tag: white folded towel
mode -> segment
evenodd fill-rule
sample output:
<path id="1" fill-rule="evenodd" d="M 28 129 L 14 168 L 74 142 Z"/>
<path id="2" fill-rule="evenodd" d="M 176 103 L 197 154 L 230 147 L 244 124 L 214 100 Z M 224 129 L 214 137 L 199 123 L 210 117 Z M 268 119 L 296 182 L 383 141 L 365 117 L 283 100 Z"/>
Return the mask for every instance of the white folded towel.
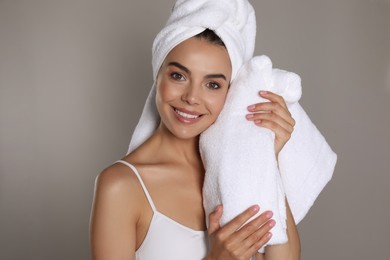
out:
<path id="1" fill-rule="evenodd" d="M 296 74 L 272 68 L 272 64 L 269 58 L 265 56 L 260 56 L 252 59 L 242 67 L 237 76 L 231 85 L 223 110 L 214 124 L 201 134 L 200 141 L 200 150 L 206 171 L 203 192 L 204 205 L 206 215 L 212 212 L 217 204 L 223 204 L 224 208 L 221 225 L 224 225 L 251 205 L 256 204 L 260 205 L 261 209 L 259 214 L 267 210 L 273 210 L 276 224 L 272 231 L 273 235 L 268 244 L 279 244 L 287 241 L 286 224 L 285 191 L 296 223 L 300 221 L 305 215 L 324 186 L 331 178 L 337 157 L 333 152 L 297 102 L 301 96 L 301 78 Z M 279 155 L 279 172 L 274 149 L 274 134 L 271 130 L 257 126 L 252 122 L 248 122 L 245 117 L 248 105 L 269 101 L 258 96 L 259 90 L 268 90 L 283 96 L 296 123 L 295 129 L 291 137 Z"/>
<path id="2" fill-rule="evenodd" d="M 230 58 L 232 66 L 232 80 L 244 62 L 252 58 L 254 50 L 256 31 L 256 20 L 253 8 L 247 0 L 178 0 L 175 5 L 165 27 L 159 33 L 156 37 L 153 44 L 152 54 L 153 76 L 155 81 L 159 70 L 165 58 L 172 49 L 183 41 L 196 35 L 207 29 L 213 30 L 224 42 Z M 129 146 L 128 153 L 135 149 L 150 137 L 158 125 L 160 119 L 157 110 L 155 103 L 156 90 L 154 83 L 146 101 L 140 120 L 134 132 Z"/>

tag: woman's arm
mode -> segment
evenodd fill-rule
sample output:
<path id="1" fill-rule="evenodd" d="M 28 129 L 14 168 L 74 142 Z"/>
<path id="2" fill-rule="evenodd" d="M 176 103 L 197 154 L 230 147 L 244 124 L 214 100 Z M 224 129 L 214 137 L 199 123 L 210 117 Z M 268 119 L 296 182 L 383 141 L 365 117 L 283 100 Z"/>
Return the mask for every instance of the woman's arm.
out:
<path id="1" fill-rule="evenodd" d="M 138 188 L 135 182 L 129 174 L 124 174 L 114 165 L 103 171 L 96 179 L 94 197 L 90 222 L 90 238 L 92 259 L 97 260 L 104 260 L 108 259 L 116 260 L 133 259 L 136 245 L 136 225 L 138 217 L 139 207 L 137 200 Z"/>
<path id="2" fill-rule="evenodd" d="M 265 260 L 281 260 L 279 259 L 288 260 L 299 260 L 300 258 L 301 247 L 300 246 L 300 240 L 297 228 L 295 222 L 288 204 L 287 200 L 286 198 L 287 220 L 287 230 L 288 242 L 284 244 L 278 245 L 270 245 L 265 248 Z"/>

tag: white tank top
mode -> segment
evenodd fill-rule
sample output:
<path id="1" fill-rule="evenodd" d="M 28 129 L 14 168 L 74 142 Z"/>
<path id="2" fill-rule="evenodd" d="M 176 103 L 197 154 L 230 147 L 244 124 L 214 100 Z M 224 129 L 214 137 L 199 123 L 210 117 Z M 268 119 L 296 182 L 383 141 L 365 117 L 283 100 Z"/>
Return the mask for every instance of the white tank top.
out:
<path id="1" fill-rule="evenodd" d="M 199 260 L 204 258 L 207 253 L 207 232 L 194 230 L 175 221 L 157 210 L 142 180 L 140 175 L 135 167 L 127 162 L 119 159 L 117 162 L 122 163 L 131 168 L 138 178 L 149 203 L 153 211 L 153 214 L 148 231 L 142 243 L 135 253 L 135 260 L 153 260 L 157 259 L 168 260 Z"/>

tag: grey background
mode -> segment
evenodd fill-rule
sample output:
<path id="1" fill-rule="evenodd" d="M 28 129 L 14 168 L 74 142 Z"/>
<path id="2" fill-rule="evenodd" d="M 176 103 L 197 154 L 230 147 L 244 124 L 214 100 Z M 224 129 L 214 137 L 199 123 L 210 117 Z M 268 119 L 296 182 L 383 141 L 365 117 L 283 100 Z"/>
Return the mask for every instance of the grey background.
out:
<path id="1" fill-rule="evenodd" d="M 138 119 L 151 84 L 151 47 L 153 38 L 166 21 L 174 1 L 110 0 L 99 1 L 85 0 L 0 0 L 0 259 L 89 259 L 88 224 L 95 176 L 105 167 L 124 155 L 133 129 Z M 256 54 L 269 54 L 276 67 L 299 73 L 303 80 L 303 106 L 339 156 L 334 177 L 320 196 L 308 215 L 299 226 L 304 260 L 339 259 L 390 259 L 390 198 L 389 193 L 390 173 L 390 0 L 332 0 L 324 1 L 302 0 L 289 1 L 274 0 L 270 1 L 252 1 L 256 10 L 258 29 Z"/>

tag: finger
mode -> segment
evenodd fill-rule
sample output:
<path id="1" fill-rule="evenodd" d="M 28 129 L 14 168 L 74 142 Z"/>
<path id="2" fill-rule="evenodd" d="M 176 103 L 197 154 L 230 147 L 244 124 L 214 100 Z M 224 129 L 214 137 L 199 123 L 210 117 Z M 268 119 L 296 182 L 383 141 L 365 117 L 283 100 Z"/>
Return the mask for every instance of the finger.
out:
<path id="1" fill-rule="evenodd" d="M 272 121 L 264 120 L 260 120 L 262 121 L 255 121 L 255 124 L 259 126 L 267 128 L 271 130 L 275 133 L 275 137 L 277 140 L 281 140 L 281 139 L 285 140 L 289 140 L 291 136 L 292 133 L 293 132 L 284 128 L 278 124 Z"/>
<path id="2" fill-rule="evenodd" d="M 251 255 L 255 254 L 257 251 L 269 241 L 270 237 L 266 235 L 270 233 L 269 231 L 274 227 L 276 222 L 273 220 L 269 220 L 244 240 L 241 244 L 241 248 L 245 249 L 244 253 L 245 252 L 247 252 Z"/>
<path id="3" fill-rule="evenodd" d="M 258 205 L 255 205 L 250 207 L 242 213 L 237 216 L 223 227 L 222 228 L 227 235 L 230 235 L 235 232 L 246 222 L 258 212 L 260 208 L 259 207 Z"/>
<path id="4" fill-rule="evenodd" d="M 264 235 L 255 243 L 247 250 L 250 252 L 252 252 L 253 255 L 256 252 L 258 252 L 258 250 L 269 242 L 269 241 L 272 237 L 272 233 L 270 232 L 268 232 Z"/>
<path id="5" fill-rule="evenodd" d="M 263 102 L 255 104 L 248 106 L 248 111 L 252 112 L 263 113 L 268 113 L 272 111 L 272 112 L 279 113 L 285 113 L 289 114 L 289 113 L 288 109 L 284 108 L 283 106 L 276 102 Z"/>
<path id="6" fill-rule="evenodd" d="M 220 229 L 220 219 L 222 215 L 223 209 L 222 210 L 222 205 L 218 205 L 212 213 L 210 213 L 209 218 L 209 222 L 208 233 L 209 235 L 213 233 L 219 229 Z"/>
<path id="7" fill-rule="evenodd" d="M 260 96 L 273 102 L 279 103 L 282 106 L 287 109 L 287 106 L 285 101 L 283 97 L 274 93 L 270 91 L 261 91 L 259 92 Z"/>
<path id="8" fill-rule="evenodd" d="M 255 124 L 260 125 L 261 125 L 262 121 L 269 121 L 273 122 L 278 125 L 285 129 L 287 132 L 292 133 L 294 129 L 293 122 L 292 123 L 290 119 L 290 122 L 288 121 L 284 118 L 274 113 L 257 113 L 252 115 L 254 116 L 247 119 L 254 122 Z"/>
<path id="9" fill-rule="evenodd" d="M 250 243 L 248 237 L 258 234 L 251 238 L 255 239 L 257 236 L 260 240 L 260 236 L 265 234 L 269 229 L 270 231 L 271 226 L 265 227 L 269 221 L 273 214 L 270 210 L 261 214 L 249 222 L 244 225 L 238 230 L 229 236 L 226 240 L 226 245 L 235 255 L 242 256 L 248 253 L 248 249 L 252 246 L 253 243 L 257 242 L 257 240 Z M 258 231 L 261 229 L 261 232 Z"/>
<path id="10" fill-rule="evenodd" d="M 261 227 L 268 222 L 273 215 L 274 214 L 270 211 L 266 211 L 255 218 L 246 224 L 237 231 L 237 240 L 242 241 L 246 239 L 254 233 Z"/>
<path id="11" fill-rule="evenodd" d="M 287 108 L 284 107 L 280 104 L 276 102 L 260 102 L 262 103 L 257 103 L 250 106 L 248 106 L 248 111 L 253 112 L 257 112 L 268 113 L 272 111 L 273 112 L 285 113 L 290 114 L 290 113 Z"/>
<path id="12" fill-rule="evenodd" d="M 293 126 L 295 125 L 295 120 L 293 119 L 291 114 L 287 108 L 285 108 L 279 104 L 274 102 L 262 102 L 264 103 L 259 103 L 254 105 L 248 107 L 248 110 L 252 112 L 257 112 L 252 114 L 247 114 L 246 117 L 249 120 L 253 120 L 255 119 L 255 115 L 263 114 L 267 115 L 268 114 L 273 114 L 277 115 L 282 118 L 286 121 Z"/>
<path id="13" fill-rule="evenodd" d="M 295 120 L 293 119 L 291 114 L 283 97 L 274 93 L 270 91 L 260 91 L 259 93 L 262 97 L 267 99 L 271 101 L 272 102 L 277 103 L 284 109 L 275 111 L 278 112 L 282 112 L 278 114 L 282 117 L 293 126 L 295 126 Z"/>
<path id="14" fill-rule="evenodd" d="M 254 254 L 269 241 L 272 235 L 270 231 L 275 225 L 276 222 L 274 220 L 270 220 L 264 225 L 260 228 L 243 242 L 251 253 Z"/>

